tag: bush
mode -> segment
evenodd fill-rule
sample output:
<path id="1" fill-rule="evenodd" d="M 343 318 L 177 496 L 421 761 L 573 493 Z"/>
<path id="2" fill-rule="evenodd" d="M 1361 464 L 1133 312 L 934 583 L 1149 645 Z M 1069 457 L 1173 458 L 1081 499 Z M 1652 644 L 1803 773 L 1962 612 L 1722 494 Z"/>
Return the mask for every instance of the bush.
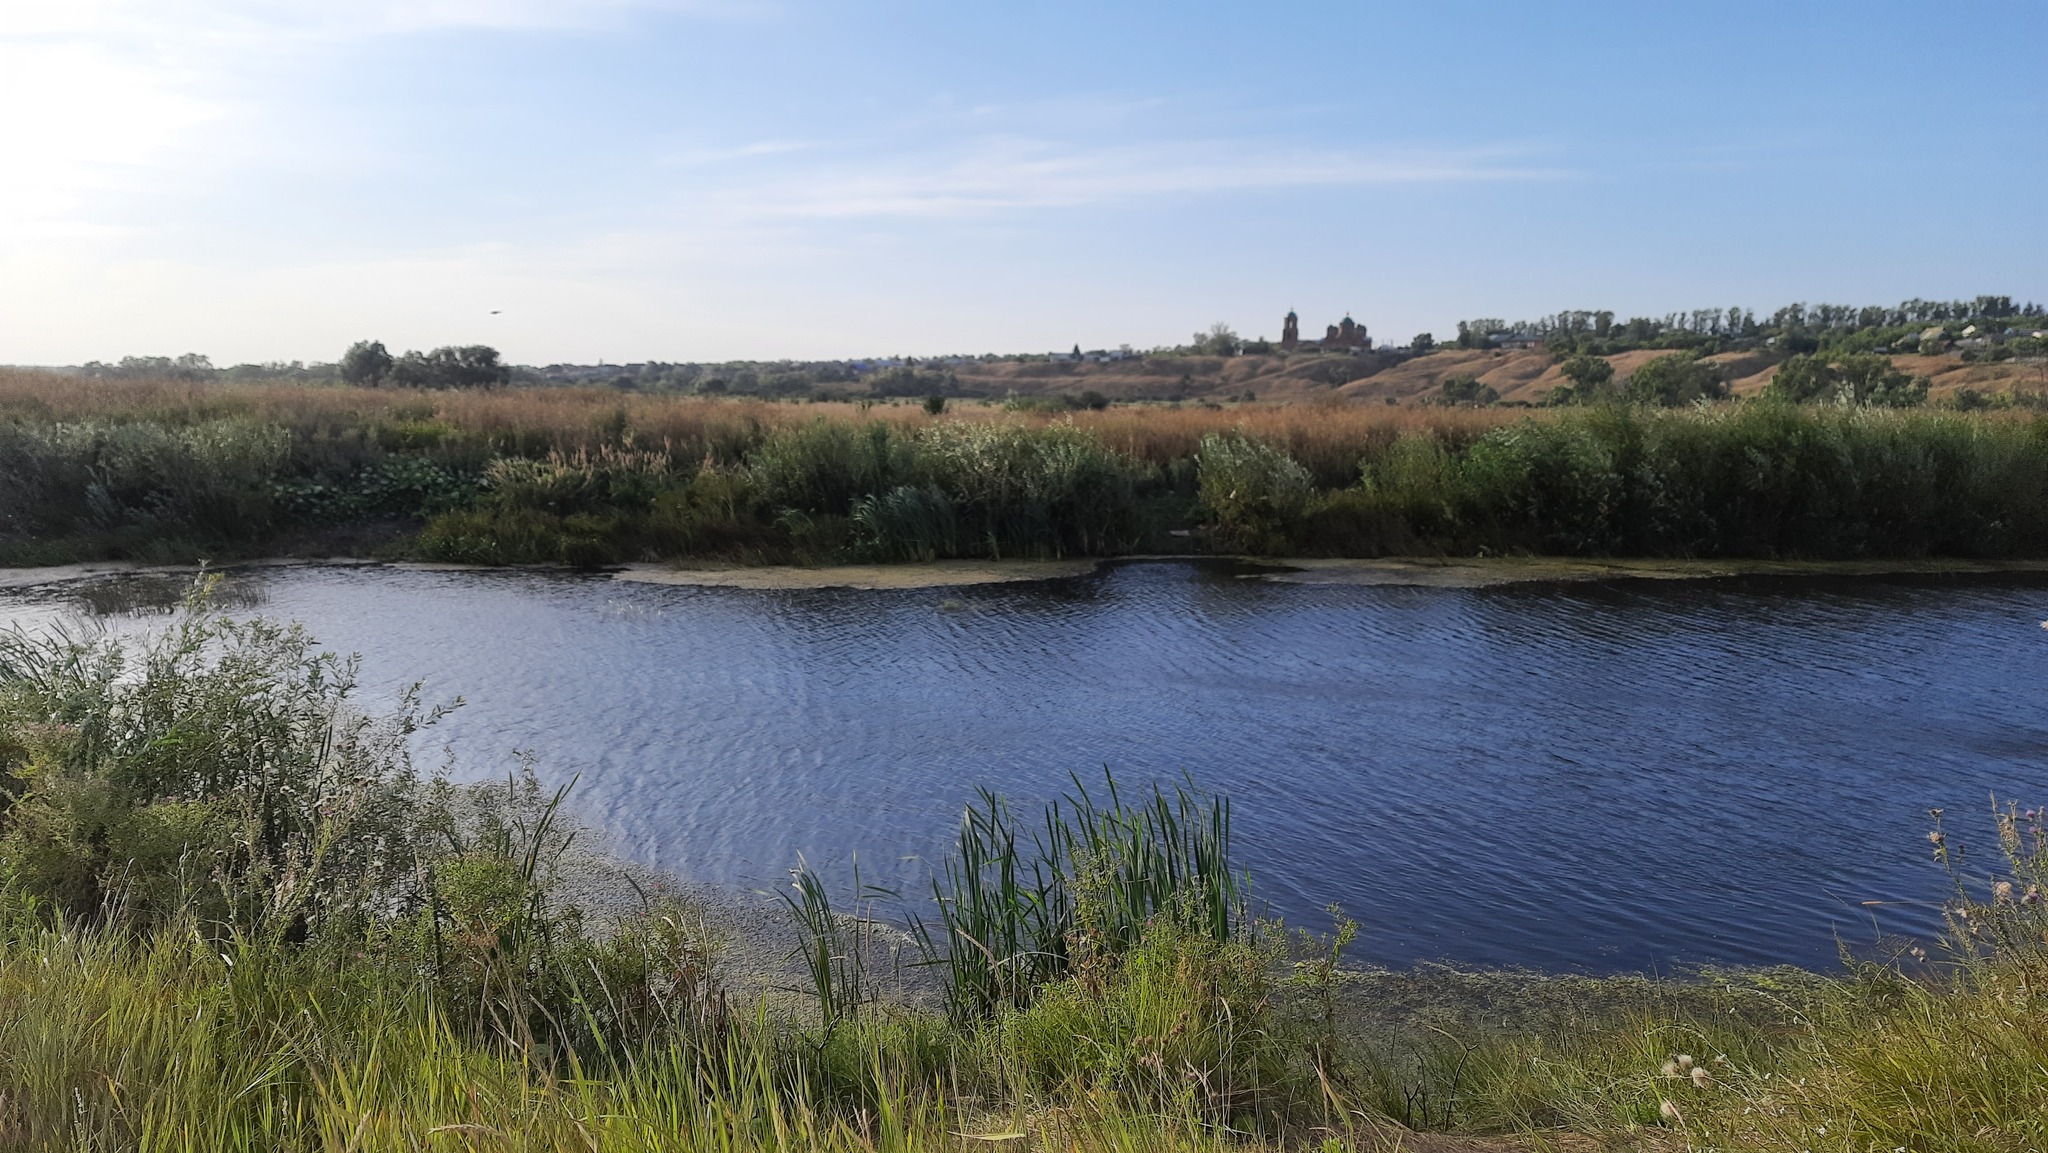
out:
<path id="1" fill-rule="evenodd" d="M 885 422 L 874 420 L 855 422 L 820 419 L 772 434 L 747 456 L 748 476 L 761 499 L 773 509 L 794 508 L 805 512 L 846 515 L 858 499 L 887 490 L 911 478 L 913 445 Z"/>
<path id="2" fill-rule="evenodd" d="M 1881 407 L 1915 407 L 1925 402 L 1931 382 L 1925 377 L 1915 378 L 1896 368 L 1889 357 L 1868 353 L 1854 353 L 1830 358 L 1821 355 L 1791 357 L 1782 365 L 1766 388 L 1766 396 L 1794 403 L 1824 402 Z"/>
<path id="3" fill-rule="evenodd" d="M 1636 404 L 1672 407 L 1725 398 L 1729 392 L 1719 368 L 1703 361 L 1699 352 L 1684 352 L 1657 357 L 1640 366 L 1624 383 L 1624 395 Z"/>
<path id="4" fill-rule="evenodd" d="M 117 554 L 150 541 L 181 540 L 199 546 L 243 543 L 258 539 L 273 525 L 273 493 L 289 448 L 289 435 L 279 426 L 235 420 L 217 420 L 182 426 L 92 423 L 0 426 L 0 487 L 10 495 L 0 506 L 0 537 L 92 536 L 108 541 Z"/>
<path id="5" fill-rule="evenodd" d="M 1094 436 L 1063 423 L 1042 427 L 1005 423 L 953 423 L 930 427 L 916 443 L 914 469 L 925 484 L 949 497 L 957 515 L 959 547 L 994 557 L 1023 556 L 1109 555 L 1125 550 L 1138 536 L 1136 493 L 1139 469 Z"/>
<path id="6" fill-rule="evenodd" d="M 417 903 L 415 818 L 424 798 L 405 744 L 412 733 L 435 718 L 408 693 L 389 717 L 373 717 L 354 710 L 355 664 L 321 652 L 304 630 L 192 610 L 165 634 L 134 645 L 108 637 L 36 639 L 22 633 L 0 634 L 0 842 L 0 883 L 65 917 L 155 925 L 187 911 L 225 932 L 298 936 Z"/>
<path id="7" fill-rule="evenodd" d="M 274 489 L 278 505 L 291 522 L 303 524 L 341 524 L 381 518 L 423 519 L 466 506 L 478 497 L 483 479 L 415 456 L 389 456 L 340 483 L 314 478 L 279 482 Z"/>
<path id="8" fill-rule="evenodd" d="M 1030 1007 L 1005 1013 L 998 1024 L 1002 1047 L 1034 1089 L 1083 1095 L 1108 1093 L 1150 1105 L 1191 1106 L 1205 1115 L 1228 1117 L 1287 1100 L 1286 1086 L 1297 1049 L 1283 1033 L 1269 975 L 1279 959 L 1277 952 L 1243 937 L 1219 942 L 1166 916 L 1149 924 L 1134 948 L 1042 989 Z"/>
<path id="9" fill-rule="evenodd" d="M 1290 536 L 1314 492 L 1309 472 L 1280 449 L 1239 433 L 1225 435 L 1211 434 L 1204 436 L 1197 457 L 1200 501 L 1214 521 L 1216 542 L 1223 549 L 1257 553 L 1285 551 Z"/>
<path id="10" fill-rule="evenodd" d="M 1499 393 L 1490 386 L 1481 383 L 1475 375 L 1463 374 L 1445 378 L 1440 387 L 1441 399 L 1443 403 L 1456 406 L 1485 406 L 1499 402 Z"/>

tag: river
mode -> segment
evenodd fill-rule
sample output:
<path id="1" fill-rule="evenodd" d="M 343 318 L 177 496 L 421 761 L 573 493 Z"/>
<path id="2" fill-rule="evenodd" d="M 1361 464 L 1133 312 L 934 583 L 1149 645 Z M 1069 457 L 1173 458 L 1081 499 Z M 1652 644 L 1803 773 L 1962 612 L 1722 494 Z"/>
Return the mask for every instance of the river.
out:
<path id="1" fill-rule="evenodd" d="M 423 765 L 451 755 L 459 778 L 500 776 L 530 751 L 546 781 L 578 780 L 572 805 L 621 854 L 697 881 L 754 889 L 778 886 L 800 853 L 837 879 L 857 852 L 863 878 L 924 900 L 930 870 L 977 785 L 1036 803 L 1110 770 L 1125 787 L 1187 776 L 1233 801 L 1237 855 L 1262 903 L 1294 924 L 1323 928 L 1332 902 L 1363 925 L 1354 958 L 1396 965 L 1426 960 L 1595 972 L 1665 970 L 1709 963 L 1832 965 L 1840 942 L 1870 949 L 1882 934 L 1933 932 L 1944 884 L 1924 838 L 1934 806 L 1988 856 L 1990 797 L 2046 800 L 2048 581 L 2026 576 L 1521 583 L 1485 588 L 1300 586 L 1267 582 L 1232 564 L 1122 563 L 1070 579 L 946 589 L 769 591 L 634 584 L 574 574 L 321 566 L 250 569 L 229 578 L 241 609 L 303 622 L 332 649 L 360 652 L 371 706 L 413 680 L 467 703 L 426 735 Z M 122 613 L 166 578 L 120 577 L 0 591 L 0 619 L 38 628 L 60 614 L 95 609 L 117 629 L 161 625 L 162 615 Z"/>

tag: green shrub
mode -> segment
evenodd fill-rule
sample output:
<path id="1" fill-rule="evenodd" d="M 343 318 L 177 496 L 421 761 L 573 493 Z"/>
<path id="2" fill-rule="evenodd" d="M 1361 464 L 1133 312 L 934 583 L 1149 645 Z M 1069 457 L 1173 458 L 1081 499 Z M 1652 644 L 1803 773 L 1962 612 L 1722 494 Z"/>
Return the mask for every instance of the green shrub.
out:
<path id="1" fill-rule="evenodd" d="M 851 550 L 855 556 L 868 560 L 922 562 L 960 555 L 961 549 L 958 514 L 952 496 L 934 486 L 900 486 L 884 493 L 865 497 L 856 502 L 851 519 L 854 537 Z"/>
<path id="2" fill-rule="evenodd" d="M 344 481 L 309 479 L 278 482 L 275 490 L 278 504 L 290 521 L 302 524 L 340 524 L 380 518 L 423 519 L 460 508 L 475 500 L 481 491 L 480 477 L 459 472 L 419 456 L 389 456 Z"/>
<path id="3" fill-rule="evenodd" d="M 1623 384 L 1624 396 L 1636 404 L 1672 407 L 1725 398 L 1728 394 L 1728 387 L 1718 367 L 1704 361 L 1700 353 L 1696 351 L 1659 356 L 1640 366 Z"/>
<path id="4" fill-rule="evenodd" d="M 1150 923 L 1133 948 L 1042 989 L 1028 1007 L 1005 1012 L 997 1024 L 1004 1053 L 1034 1089 L 1079 1097 L 1104 1092 L 1145 1104 L 1191 1107 L 1207 1115 L 1229 1117 L 1288 1100 L 1287 1086 L 1299 1049 L 1286 1034 L 1274 1004 L 1271 977 L 1279 956 L 1245 937 L 1218 941 L 1167 916 Z"/>
<path id="5" fill-rule="evenodd" d="M 1795 403 L 1822 402 L 1883 407 L 1913 407 L 1925 403 L 1930 385 L 1928 377 L 1915 378 L 1896 368 L 1888 356 L 1870 353 L 1853 353 L 1838 355 L 1794 355 L 1783 364 L 1766 387 L 1766 396 Z"/>
<path id="6" fill-rule="evenodd" d="M 1397 439 L 1381 453 L 1361 460 L 1361 494 L 1370 499 L 1370 507 L 1381 508 L 1416 539 L 1434 542 L 1439 548 L 1454 549 L 1469 531 L 1468 499 L 1462 460 L 1453 449 L 1434 436 L 1408 434 Z"/>
<path id="7" fill-rule="evenodd" d="M 647 511 L 659 493 L 688 479 L 688 467 L 681 468 L 666 451 L 645 451 L 624 447 L 605 446 L 595 453 L 580 450 L 574 454 L 550 453 L 545 459 L 499 458 L 487 468 L 483 481 L 485 502 L 496 509 L 541 511 L 561 515 Z"/>
<path id="8" fill-rule="evenodd" d="M 300 629 L 191 611 L 166 633 L 135 644 L 108 637 L 37 639 L 21 633 L 0 634 L 0 862 L 5 885 L 69 917 L 94 918 L 117 908 L 122 919 L 151 924 L 184 910 L 244 933 L 303 931 L 407 899 L 416 857 L 410 822 L 422 798 L 405 749 L 408 736 L 433 718 L 408 694 L 387 718 L 354 712 L 355 665 L 325 653 Z"/>
<path id="9" fill-rule="evenodd" d="M 1500 399 L 1497 391 L 1471 374 L 1459 374 L 1447 378 L 1440 384 L 1440 398 L 1442 403 L 1455 406 L 1487 406 L 1497 403 Z"/>
<path id="10" fill-rule="evenodd" d="M 1314 490 L 1308 471 L 1277 447 L 1238 433 L 1226 435 L 1209 434 L 1203 438 L 1197 457 L 1200 501 L 1214 521 L 1216 541 L 1222 549 L 1257 553 L 1283 551 Z"/>
<path id="11" fill-rule="evenodd" d="M 180 426 L 154 424 L 0 424 L 0 488 L 10 495 L 0 506 L 0 536 L 96 535 L 118 540 L 181 539 L 198 544 L 231 544 L 259 539 L 273 524 L 273 490 L 289 446 L 289 435 L 282 427 L 236 420 L 218 420 Z"/>
<path id="12" fill-rule="evenodd" d="M 1220 944 L 1251 937 L 1245 881 L 1231 871 L 1229 802 L 1179 787 L 1170 796 L 1157 786 L 1141 804 L 1126 804 L 1110 778 L 1104 805 L 1079 785 L 1064 801 L 1047 807 L 1037 830 L 1025 832 L 1006 801 L 984 789 L 965 812 L 954 852 L 933 878 L 938 924 L 913 923 L 926 962 L 944 966 L 949 1009 L 957 1021 L 981 1020 L 1031 1004 L 1041 989 L 1079 970 L 1099 971 L 1134 948 L 1163 920 Z"/>
<path id="13" fill-rule="evenodd" d="M 809 513 L 847 515 L 857 500 L 885 491 L 911 479 L 913 445 L 884 421 L 834 421 L 821 419 L 769 435 L 747 458 L 748 475 L 761 500 L 774 510 L 792 508 Z"/>
<path id="14" fill-rule="evenodd" d="M 1028 556 L 1109 555 L 1126 550 L 1139 535 L 1135 501 L 1140 469 L 1092 435 L 1062 423 L 1037 428 L 1022 424 L 967 422 L 935 425 L 916 442 L 915 470 L 927 485 L 949 497 L 955 511 L 960 547 L 994 557 Z"/>

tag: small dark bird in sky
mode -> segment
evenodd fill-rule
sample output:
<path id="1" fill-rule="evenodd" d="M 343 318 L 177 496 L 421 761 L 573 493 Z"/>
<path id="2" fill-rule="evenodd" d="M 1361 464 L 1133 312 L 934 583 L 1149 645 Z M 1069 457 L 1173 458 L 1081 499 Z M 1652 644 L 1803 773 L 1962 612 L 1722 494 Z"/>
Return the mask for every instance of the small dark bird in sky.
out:
<path id="1" fill-rule="evenodd" d="M 490 315 L 498 315 L 503 310 L 490 310 Z"/>

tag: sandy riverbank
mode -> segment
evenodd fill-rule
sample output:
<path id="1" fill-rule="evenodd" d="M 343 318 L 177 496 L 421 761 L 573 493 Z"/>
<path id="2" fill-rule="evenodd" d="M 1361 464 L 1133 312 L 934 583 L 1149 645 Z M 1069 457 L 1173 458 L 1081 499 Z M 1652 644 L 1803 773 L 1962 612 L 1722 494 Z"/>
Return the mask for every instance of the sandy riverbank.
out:
<path id="1" fill-rule="evenodd" d="M 1106 564 L 1231 561 L 1251 567 L 1244 578 L 1284 584 L 1474 588 L 1524 583 L 1618 580 L 1690 580 L 1753 576 L 1812 577 L 1949 576 L 2048 573 L 2048 560 L 1984 561 L 1953 559 L 1841 561 L 1693 560 L 1536 557 L 1452 558 L 1285 558 L 1207 557 L 1189 555 L 1041 560 L 952 560 L 923 563 L 804 566 L 681 567 L 670 563 L 640 563 L 588 573 L 592 578 L 661 585 L 765 591 L 825 589 L 908 590 L 1066 579 L 1087 575 Z M 0 569 L 0 591 L 124 576 L 191 574 L 199 567 L 125 562 L 94 562 L 67 565 Z M 419 571 L 507 571 L 489 566 L 334 558 L 276 558 L 214 566 L 221 571 L 310 566 L 382 567 Z M 513 566 L 520 570 L 567 574 L 579 571 L 559 566 Z"/>

